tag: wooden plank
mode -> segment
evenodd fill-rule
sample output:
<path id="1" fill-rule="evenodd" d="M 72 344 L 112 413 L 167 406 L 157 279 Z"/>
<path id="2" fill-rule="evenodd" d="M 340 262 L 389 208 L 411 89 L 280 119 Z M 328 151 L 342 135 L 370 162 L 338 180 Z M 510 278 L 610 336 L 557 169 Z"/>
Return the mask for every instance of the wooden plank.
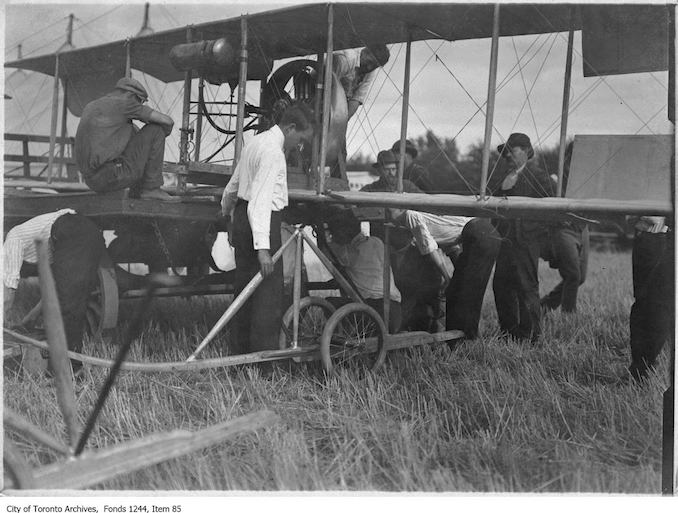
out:
<path id="1" fill-rule="evenodd" d="M 271 411 L 262 410 L 195 432 L 190 432 L 179 430 L 169 433 L 155 434 L 140 439 L 122 443 L 113 447 L 84 453 L 82 457 L 70 459 L 65 462 L 45 466 L 37 470 L 34 475 L 36 484 L 42 489 L 76 489 L 89 487 L 106 480 L 200 450 L 232 438 L 242 433 L 256 430 L 274 424 L 279 417 Z"/>
<path id="2" fill-rule="evenodd" d="M 4 154 L 4 162 L 21 162 L 25 164 L 36 163 L 49 163 L 50 161 L 48 156 L 15 155 L 15 154 Z M 62 158 L 57 156 L 55 156 L 52 163 L 67 164 L 76 164 L 76 161 L 72 158 L 66 157 Z"/>
<path id="3" fill-rule="evenodd" d="M 21 141 L 41 143 L 50 143 L 50 137 L 48 136 L 30 134 L 26 134 L 4 133 L 4 141 Z M 75 137 L 57 137 L 56 142 L 60 144 L 74 145 L 75 141 Z"/>
<path id="4" fill-rule="evenodd" d="M 66 336 L 63 324 L 60 304 L 50 265 L 47 243 L 36 241 L 38 257 L 39 279 L 41 293 L 42 311 L 47 337 L 49 341 L 50 365 L 54 377 L 57 393 L 57 400 L 66 425 L 68 438 L 72 447 L 76 443 L 80 429 L 78 417 L 71 365 L 67 355 L 68 350 Z"/>

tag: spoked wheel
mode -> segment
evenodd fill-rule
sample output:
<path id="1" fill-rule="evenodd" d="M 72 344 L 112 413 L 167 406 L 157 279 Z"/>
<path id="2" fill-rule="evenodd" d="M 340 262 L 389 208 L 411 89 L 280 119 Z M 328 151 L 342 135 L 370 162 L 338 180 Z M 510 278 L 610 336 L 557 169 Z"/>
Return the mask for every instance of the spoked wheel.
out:
<path id="1" fill-rule="evenodd" d="M 335 311 L 335 307 L 326 300 L 320 297 L 312 296 L 301 297 L 299 309 L 299 319 L 298 346 L 302 347 L 319 343 L 324 328 L 328 320 Z M 292 304 L 282 317 L 282 326 L 279 341 L 279 348 L 284 349 L 288 348 L 292 345 L 293 337 L 293 323 L 294 307 Z"/>
<path id="2" fill-rule="evenodd" d="M 333 366 L 339 364 L 345 364 L 353 360 L 365 363 L 371 370 L 375 370 L 383 364 L 385 357 L 385 349 L 384 342 L 387 331 L 385 324 L 377 311 L 367 305 L 360 303 L 351 303 L 343 306 L 334 312 L 326 324 L 321 337 L 320 346 L 321 357 L 324 369 L 328 374 L 332 374 Z"/>
<path id="3" fill-rule="evenodd" d="M 87 328 L 90 335 L 94 337 L 100 337 L 109 329 L 115 328 L 118 318 L 119 298 L 114 265 L 106 253 L 101 259 L 98 269 L 98 283 L 95 289 L 90 296 L 87 306 L 86 314 Z"/>

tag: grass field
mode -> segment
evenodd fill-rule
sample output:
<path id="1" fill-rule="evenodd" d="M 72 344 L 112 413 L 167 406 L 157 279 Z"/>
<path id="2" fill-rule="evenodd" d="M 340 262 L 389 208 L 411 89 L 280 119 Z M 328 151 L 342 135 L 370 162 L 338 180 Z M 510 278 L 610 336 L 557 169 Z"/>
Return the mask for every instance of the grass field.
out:
<path id="1" fill-rule="evenodd" d="M 315 363 L 278 367 L 267 377 L 256 367 L 173 374 L 123 374 L 108 401 L 89 445 L 101 447 L 163 430 L 197 429 L 264 408 L 274 410 L 282 418 L 276 425 L 212 448 L 104 483 L 101 489 L 208 490 L 255 490 L 523 492 L 607 492 L 660 493 L 661 472 L 661 394 L 667 381 L 668 356 L 664 352 L 659 370 L 642 388 L 628 382 L 628 314 L 632 299 L 630 253 L 593 252 L 587 281 L 581 290 L 579 312 L 572 317 L 553 312 L 545 316 L 543 342 L 535 347 L 498 339 L 492 293 L 487 293 L 480 339 L 450 350 L 446 345 L 429 346 L 390 353 L 382 370 L 368 375 L 355 368 L 344 368 L 327 380 Z M 223 311 L 226 299 L 159 299 L 153 309 L 143 336 L 134 346 L 130 359 L 164 361 L 186 358 Z M 4 402 L 59 438 L 65 439 L 50 378 L 35 378 L 4 369 Z M 76 389 L 82 421 L 91 410 L 106 371 L 92 367 Z M 13 438 L 33 465 L 54 461 L 55 453 L 18 437 Z M 556 284 L 558 274 L 544 266 L 540 269 L 543 292 Z M 88 344 L 87 353 L 113 356 L 117 345 Z M 122 311 L 129 316 L 134 305 L 126 304 Z"/>

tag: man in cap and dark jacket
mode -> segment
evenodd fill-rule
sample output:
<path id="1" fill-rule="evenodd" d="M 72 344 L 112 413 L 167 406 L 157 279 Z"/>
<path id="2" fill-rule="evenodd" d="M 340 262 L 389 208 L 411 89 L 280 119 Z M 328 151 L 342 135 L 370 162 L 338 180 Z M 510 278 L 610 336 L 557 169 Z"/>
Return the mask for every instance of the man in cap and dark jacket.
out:
<path id="1" fill-rule="evenodd" d="M 425 168 L 415 161 L 418 155 L 418 151 L 414 144 L 409 139 L 405 141 L 405 154 L 403 179 L 411 182 L 424 192 L 429 193 L 435 192 L 435 187 L 429 176 L 428 172 Z M 392 145 L 391 150 L 398 160 L 400 153 L 400 139 Z"/>
<path id="2" fill-rule="evenodd" d="M 493 286 L 496 307 L 501 331 L 520 339 L 529 339 L 534 342 L 539 338 L 541 327 L 541 314 L 538 279 L 538 264 L 541 238 L 547 235 L 546 225 L 538 221 L 518 219 L 499 219 L 494 223 L 502 241 L 497 258 Z M 538 198 L 554 196 L 553 183 L 548 173 L 528 161 L 535 155 L 528 135 L 520 133 L 512 133 L 506 143 L 497 147 L 500 156 L 507 160 L 509 165 L 499 177 L 496 183 L 489 186 L 495 196 L 517 196 Z"/>
<path id="3" fill-rule="evenodd" d="M 165 139 L 171 132 L 174 122 L 169 116 L 144 105 L 148 99 L 148 93 L 141 83 L 131 78 L 122 78 L 116 84 L 114 90 L 105 96 L 89 103 L 85 107 L 76 133 L 75 146 L 75 157 L 86 184 L 96 192 L 107 192 L 131 187 L 132 196 L 167 201 L 178 200 L 160 189 L 163 183 L 162 170 L 164 155 Z M 146 125 L 140 130 L 133 124 L 133 120 L 143 121 Z"/>

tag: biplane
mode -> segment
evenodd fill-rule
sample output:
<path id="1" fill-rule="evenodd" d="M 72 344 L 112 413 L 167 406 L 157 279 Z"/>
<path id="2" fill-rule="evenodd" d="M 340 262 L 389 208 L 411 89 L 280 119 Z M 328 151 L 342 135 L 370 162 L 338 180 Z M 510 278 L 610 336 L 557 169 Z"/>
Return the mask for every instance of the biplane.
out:
<path id="1" fill-rule="evenodd" d="M 340 348 L 332 347 L 343 318 L 365 312 L 352 288 L 301 227 L 317 224 L 326 205 L 350 205 L 365 220 L 387 221 L 384 208 L 403 208 L 460 215 L 559 218 L 573 215 L 594 218 L 623 214 L 673 216 L 674 134 L 606 136 L 576 134 L 567 197 L 561 196 L 567 136 L 574 32 L 581 31 L 584 76 L 669 71 L 666 115 L 675 121 L 675 7 L 664 5 L 525 4 L 466 4 L 393 2 L 308 4 L 190 26 L 79 49 L 67 46 L 54 53 L 7 62 L 4 66 L 54 77 L 50 135 L 5 134 L 6 145 L 22 144 L 22 155 L 5 154 L 5 161 L 24 164 L 4 176 L 5 230 L 31 217 L 57 208 L 72 207 L 95 220 L 102 229 L 115 231 L 117 239 L 109 245 L 110 261 L 102 262 L 99 288 L 89 315 L 93 333 L 116 326 L 119 299 L 141 297 L 144 291 L 133 286 L 119 290 L 117 264 L 144 263 L 152 270 L 187 268 L 179 284 L 155 289 L 160 296 L 226 293 L 233 291 L 223 272 L 208 272 L 220 195 L 238 160 L 247 134 L 271 126 L 278 100 L 293 99 L 311 104 L 321 130 L 310 149 L 289 158 L 288 175 L 291 202 L 287 220 L 298 227 L 285 246 L 294 245 L 294 303 L 283 319 L 279 350 L 195 362 L 197 354 L 233 316 L 261 277 L 257 277 L 229 308 L 184 365 L 122 363 L 122 368 L 150 371 L 192 369 L 288 358 L 300 360 L 320 357 L 327 371 L 353 350 L 370 353 L 373 367 L 383 362 L 385 350 L 462 337 L 459 332 L 389 334 L 386 304 L 383 318 L 371 317 L 373 328 L 362 345 L 346 340 Z M 479 187 L 468 194 L 402 194 L 405 145 L 407 139 L 412 42 L 429 40 L 458 41 L 483 38 L 491 40 L 487 97 L 484 107 L 485 127 Z M 143 73 L 165 83 L 184 83 L 178 160 L 165 163 L 167 190 L 183 199 L 178 205 L 131 198 L 124 193 L 96 195 L 84 186 L 67 154 L 74 141 L 66 135 L 64 119 L 68 113 L 78 116 L 86 103 L 108 92 L 121 76 Z M 557 33 L 568 39 L 568 49 L 562 99 L 557 197 L 542 199 L 489 197 L 486 191 L 490 170 L 500 37 Z M 333 52 L 374 43 L 405 44 L 406 63 L 403 77 L 398 192 L 370 194 L 350 191 L 341 164 L 339 176 L 326 176 L 325 169 L 337 157 L 337 149 L 346 130 L 345 105 L 337 79 L 330 72 Z M 305 244 L 313 250 L 355 302 L 334 312 L 315 296 L 300 297 L 301 260 Z M 206 131 L 212 129 L 226 137 L 223 147 L 233 148 L 231 165 L 210 162 L 223 148 L 205 157 L 202 142 Z M 228 84 L 230 98 L 210 101 L 204 93 L 209 84 Z M 225 128 L 221 116 L 213 111 L 214 104 L 234 106 L 235 128 Z M 30 157 L 28 143 L 49 143 L 47 157 Z M 305 325 L 317 309 L 323 321 L 321 327 Z M 388 290 L 388 253 L 386 249 L 384 290 Z M 47 164 L 36 177 L 32 163 Z M 252 92 L 259 97 L 258 104 L 245 100 Z M 58 134 L 59 112 L 63 126 Z"/>
<path id="2" fill-rule="evenodd" d="M 353 205 L 364 219 L 384 219 L 384 208 L 402 208 L 474 216 L 601 217 L 618 214 L 673 215 L 671 173 L 672 169 L 673 135 L 576 136 L 569 189 L 577 194 L 547 199 L 489 197 L 487 193 L 497 81 L 498 44 L 501 37 L 558 33 L 569 40 L 560 126 L 559 196 L 565 158 L 574 32 L 581 30 L 583 73 L 589 76 L 669 70 L 667 117 L 673 119 L 675 77 L 674 8 L 662 5 L 529 4 L 391 3 L 327 3 L 302 5 L 158 32 L 77 50 L 68 45 L 54 53 L 6 62 L 5 67 L 37 72 L 54 78 L 50 136 L 5 134 L 6 142 L 22 142 L 23 155 L 5 155 L 5 160 L 23 162 L 23 167 L 5 175 L 5 230 L 31 216 L 67 206 L 93 218 L 103 230 L 114 230 L 117 237 L 107 248 L 112 261 L 102 264 L 99 292 L 90 315 L 94 332 L 116 326 L 118 298 L 140 297 L 133 285 L 118 291 L 119 270 L 115 264 L 144 263 L 152 270 L 187 268 L 182 284 L 157 291 L 160 296 L 226 293 L 232 290 L 221 273 L 210 272 L 210 251 L 215 235 L 215 218 L 220 194 L 239 158 L 248 133 L 267 128 L 274 120 L 279 99 L 302 101 L 311 105 L 321 128 L 310 148 L 289 157 L 290 224 L 311 224 L 325 205 Z M 345 101 L 337 77 L 331 73 L 333 51 L 380 43 L 405 45 L 406 62 L 402 84 L 399 185 L 401 191 L 408 123 L 411 43 L 428 40 L 459 41 L 482 38 L 491 40 L 480 186 L 466 195 L 350 192 L 342 165 L 338 176 L 327 176 L 326 168 L 338 158 L 338 148 L 346 132 Z M 123 193 L 98 195 L 86 190 L 66 154 L 74 142 L 66 135 L 63 122 L 68 113 L 78 116 L 86 103 L 108 92 L 121 76 L 142 73 L 165 83 L 184 83 L 178 162 L 166 162 L 164 171 L 172 184 L 166 188 L 183 199 L 178 205 L 131 198 Z M 232 146 L 232 164 L 213 163 L 200 150 L 207 129 L 218 130 L 227 138 L 222 146 Z M 227 130 L 212 108 L 215 103 L 231 104 L 235 110 L 235 127 Z M 204 93 L 209 84 L 228 84 L 231 97 L 211 102 Z M 27 156 L 28 142 L 50 143 L 47 157 Z M 45 162 L 41 177 L 34 176 L 30 163 Z M 57 134 L 59 113 L 62 118 L 61 135 Z M 254 94 L 259 104 L 246 100 Z"/>

